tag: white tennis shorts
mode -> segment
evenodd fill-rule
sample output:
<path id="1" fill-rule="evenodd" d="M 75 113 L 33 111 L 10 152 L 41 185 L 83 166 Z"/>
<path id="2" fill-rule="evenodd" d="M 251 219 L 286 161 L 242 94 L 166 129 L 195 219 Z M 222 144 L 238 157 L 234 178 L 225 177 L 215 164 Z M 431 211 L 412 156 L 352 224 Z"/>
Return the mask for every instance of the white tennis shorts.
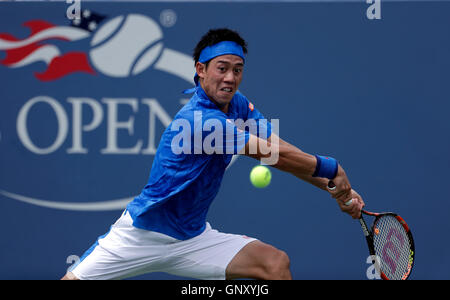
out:
<path id="1" fill-rule="evenodd" d="M 95 279 L 99 280 L 114 279 L 122 279 L 152 272 L 164 272 L 184 277 L 212 280 L 225 279 L 226 267 L 235 255 L 246 245 L 256 239 L 241 235 L 222 233 L 212 229 L 208 222 L 203 233 L 193 238 L 183 241 L 157 232 L 140 229 L 133 226 L 131 217 L 128 212 L 124 212 L 107 234 L 99 238 L 97 242 L 87 251 L 78 264 L 74 265 L 69 271 L 79 279 Z"/>

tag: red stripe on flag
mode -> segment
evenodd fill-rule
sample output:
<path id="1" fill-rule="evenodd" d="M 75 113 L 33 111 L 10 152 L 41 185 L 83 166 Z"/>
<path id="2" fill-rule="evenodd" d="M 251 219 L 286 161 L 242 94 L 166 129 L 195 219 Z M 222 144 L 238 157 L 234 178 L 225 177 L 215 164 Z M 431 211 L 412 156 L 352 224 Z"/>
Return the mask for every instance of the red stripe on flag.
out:
<path id="1" fill-rule="evenodd" d="M 31 31 L 31 32 L 30 36 L 35 34 L 46 29 L 48 29 L 56 26 L 48 22 L 40 20 L 31 20 L 33 21 L 28 21 L 23 24 L 24 26 L 28 27 Z"/>
<path id="2" fill-rule="evenodd" d="M 28 21 L 23 24 L 25 26 L 29 28 L 31 32 L 29 36 L 27 37 L 29 37 L 44 30 L 54 27 L 56 26 L 48 22 L 40 20 L 31 20 L 33 21 Z M 19 41 L 21 40 L 8 33 L 0 33 L 0 39 L 7 41 Z"/>
<path id="3" fill-rule="evenodd" d="M 41 73 L 35 73 L 35 77 L 42 81 L 50 81 L 58 79 L 67 75 L 71 73 L 78 72 L 83 72 L 91 74 L 95 74 L 95 72 L 90 65 L 87 57 L 85 53 L 81 52 L 71 52 L 61 56 L 57 57 L 51 61 L 49 65 L 47 70 Z"/>
<path id="4" fill-rule="evenodd" d="M 10 41 L 18 41 L 18 39 L 12 35 L 7 33 L 0 33 L 0 38 L 1 40 Z"/>
<path id="5" fill-rule="evenodd" d="M 40 45 L 36 43 L 34 43 L 29 45 L 15 49 L 5 50 L 6 53 L 6 57 L 2 60 L 0 60 L 0 63 L 7 66 L 14 64 L 22 60 L 35 51 L 45 45 Z"/>

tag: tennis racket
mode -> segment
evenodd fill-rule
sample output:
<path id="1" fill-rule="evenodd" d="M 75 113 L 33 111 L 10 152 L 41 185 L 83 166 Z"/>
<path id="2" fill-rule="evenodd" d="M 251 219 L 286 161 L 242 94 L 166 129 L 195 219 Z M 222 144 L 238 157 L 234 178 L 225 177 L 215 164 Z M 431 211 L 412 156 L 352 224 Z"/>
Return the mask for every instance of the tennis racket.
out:
<path id="1" fill-rule="evenodd" d="M 362 210 L 361 216 L 359 222 L 366 240 L 370 254 L 376 270 L 380 272 L 380 277 L 385 280 L 406 280 L 410 275 L 414 264 L 415 248 L 412 234 L 410 229 L 405 220 L 397 214 L 390 212 L 376 213 Z M 370 229 L 364 219 L 363 215 L 375 217 Z M 329 189 L 332 190 L 336 188 L 331 180 L 328 185 Z M 353 200 L 349 200 L 345 205 L 350 205 Z"/>

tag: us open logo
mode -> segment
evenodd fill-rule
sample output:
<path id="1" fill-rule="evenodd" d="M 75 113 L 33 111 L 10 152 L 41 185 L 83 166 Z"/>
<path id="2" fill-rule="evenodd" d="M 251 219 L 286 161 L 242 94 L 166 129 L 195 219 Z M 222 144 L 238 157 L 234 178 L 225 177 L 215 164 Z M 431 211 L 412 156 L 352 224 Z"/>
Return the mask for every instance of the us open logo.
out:
<path id="1" fill-rule="evenodd" d="M 23 88 L 7 87 L 6 97 L 2 101 L 6 108 L 1 111 L 0 148 L 2 159 L 0 195 L 15 200 L 47 208 L 82 211 L 122 210 L 146 182 L 151 165 L 151 158 L 155 155 L 159 137 L 172 120 L 171 116 L 188 100 L 181 98 L 181 90 L 172 90 L 173 81 L 182 81 L 185 88 L 193 85 L 194 65 L 191 57 L 183 52 L 165 47 L 163 30 L 156 21 L 146 15 L 136 14 L 121 15 L 109 18 L 84 9 L 81 19 L 74 19 L 69 26 L 56 25 L 44 20 L 31 20 L 24 23 L 29 29 L 29 35 L 21 38 L 11 33 L 0 33 L 0 73 L 1 77 L 20 76 Z M 130 173 L 134 179 L 127 180 Z M 172 14 L 171 21 L 176 20 Z"/>

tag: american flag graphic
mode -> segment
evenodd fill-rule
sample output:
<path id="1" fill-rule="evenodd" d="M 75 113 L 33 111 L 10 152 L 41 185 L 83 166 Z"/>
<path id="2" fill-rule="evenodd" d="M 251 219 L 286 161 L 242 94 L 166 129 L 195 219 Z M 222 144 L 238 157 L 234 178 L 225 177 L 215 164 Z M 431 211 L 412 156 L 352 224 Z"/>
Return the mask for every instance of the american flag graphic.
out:
<path id="1" fill-rule="evenodd" d="M 34 72 L 36 78 L 42 81 L 52 81 L 58 79 L 75 72 L 83 72 L 91 74 L 96 73 L 90 64 L 87 54 L 81 51 L 72 51 L 65 53 L 61 53 L 61 50 L 51 42 L 57 40 L 71 42 L 80 40 L 89 37 L 99 24 L 105 17 L 101 15 L 93 13 L 88 10 L 83 10 L 81 19 L 74 19 L 69 26 L 59 26 L 48 22 L 44 20 L 31 20 L 22 24 L 31 30 L 29 36 L 23 39 L 19 39 L 8 33 L 0 33 L 0 51 L 6 51 L 6 57 L 0 61 L 0 64 L 10 68 L 18 68 L 26 66 L 36 62 L 45 62 L 47 66 L 46 70 L 42 72 Z"/>

